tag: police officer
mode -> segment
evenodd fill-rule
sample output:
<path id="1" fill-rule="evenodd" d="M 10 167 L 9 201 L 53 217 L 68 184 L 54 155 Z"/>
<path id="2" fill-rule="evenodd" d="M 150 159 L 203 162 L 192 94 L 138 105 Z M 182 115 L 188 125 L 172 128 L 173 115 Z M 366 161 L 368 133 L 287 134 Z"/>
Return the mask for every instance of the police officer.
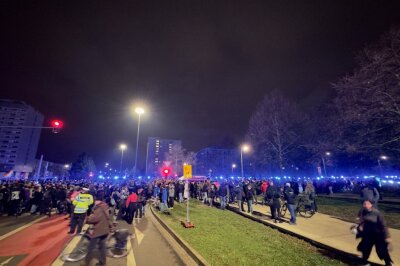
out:
<path id="1" fill-rule="evenodd" d="M 89 193 L 89 189 L 87 188 L 82 188 L 81 192 L 73 201 L 74 208 L 74 212 L 69 233 L 70 234 L 74 234 L 75 232 L 76 227 L 78 226 L 77 230 L 77 234 L 81 234 L 82 229 L 86 216 L 89 206 L 93 204 L 94 200 L 93 201 L 93 196 Z"/>

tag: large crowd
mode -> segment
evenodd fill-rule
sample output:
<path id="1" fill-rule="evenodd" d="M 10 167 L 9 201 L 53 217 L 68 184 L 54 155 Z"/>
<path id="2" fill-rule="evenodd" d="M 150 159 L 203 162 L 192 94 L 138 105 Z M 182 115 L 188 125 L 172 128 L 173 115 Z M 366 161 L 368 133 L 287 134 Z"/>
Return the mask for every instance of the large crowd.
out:
<path id="1" fill-rule="evenodd" d="M 253 213 L 253 204 L 268 204 L 271 210 L 271 217 L 275 223 L 283 221 L 280 215 L 280 208 L 284 202 L 290 214 L 290 224 L 296 225 L 296 214 L 295 209 L 297 196 L 302 194 L 313 212 L 317 212 L 317 185 L 311 181 L 299 182 L 283 182 L 277 183 L 272 180 L 252 180 L 244 179 L 239 181 L 229 180 L 220 180 L 212 181 L 208 179 L 189 183 L 185 186 L 185 180 L 172 180 L 160 178 L 146 182 L 132 180 L 124 182 L 90 182 L 80 180 L 60 182 L 50 181 L 39 182 L 21 181 L 5 181 L 1 183 L 0 196 L 0 213 L 6 215 L 20 215 L 25 212 L 35 215 L 39 214 L 51 216 L 53 212 L 70 216 L 70 234 L 83 234 L 82 229 L 85 222 L 93 225 L 91 230 L 92 240 L 89 245 L 93 246 L 98 245 L 103 252 L 100 261 L 105 264 L 105 239 L 110 232 L 108 227 L 116 220 L 124 220 L 131 225 L 135 219 L 140 219 L 145 215 L 146 205 L 150 199 L 160 211 L 167 211 L 173 209 L 175 202 L 181 203 L 188 197 L 198 200 L 211 207 L 217 205 L 224 211 L 229 204 L 237 203 L 239 210 Z M 377 210 L 377 205 L 379 198 L 379 193 L 374 184 L 370 183 L 361 192 L 365 205 L 367 201 L 374 205 L 374 212 L 360 213 L 360 225 L 359 230 L 370 230 L 365 221 L 365 217 L 377 217 L 372 231 L 379 232 L 386 239 L 390 239 L 382 216 Z M 371 243 L 381 247 L 383 243 L 376 240 L 380 237 L 373 239 L 360 247 L 365 250 L 363 258 L 369 257 Z M 391 261 L 388 253 L 380 252 L 385 262 Z M 333 190 L 329 188 L 325 192 L 329 193 Z M 86 258 L 91 259 L 91 253 Z M 245 210 L 245 202 L 248 210 Z"/>

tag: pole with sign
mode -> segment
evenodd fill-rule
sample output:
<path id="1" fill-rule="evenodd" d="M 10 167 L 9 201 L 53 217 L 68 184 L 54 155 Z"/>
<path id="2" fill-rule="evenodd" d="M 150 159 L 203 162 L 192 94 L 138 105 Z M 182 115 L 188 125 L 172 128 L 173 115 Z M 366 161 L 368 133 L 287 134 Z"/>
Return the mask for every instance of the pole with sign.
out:
<path id="1" fill-rule="evenodd" d="M 191 223 L 189 217 L 189 204 L 190 194 L 189 179 L 193 178 L 192 177 L 192 165 L 185 164 L 183 167 L 183 171 L 184 175 L 183 175 L 186 180 L 185 187 L 185 193 L 187 200 L 186 223 L 182 221 L 183 226 L 186 228 L 190 228 L 194 227 L 194 224 Z"/>

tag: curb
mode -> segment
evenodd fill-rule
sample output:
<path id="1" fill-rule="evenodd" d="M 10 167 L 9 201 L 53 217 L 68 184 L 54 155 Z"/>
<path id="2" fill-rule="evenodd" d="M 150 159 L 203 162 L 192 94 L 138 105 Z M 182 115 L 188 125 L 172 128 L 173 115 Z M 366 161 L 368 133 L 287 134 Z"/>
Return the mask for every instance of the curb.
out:
<path id="1" fill-rule="evenodd" d="M 268 226 L 281 232 L 295 237 L 305 241 L 309 243 L 318 248 L 321 248 L 338 255 L 345 259 L 351 260 L 351 262 L 360 263 L 362 262 L 361 258 L 355 254 L 343 251 L 336 248 L 332 247 L 310 238 L 299 234 L 278 226 L 272 223 L 262 220 L 257 217 L 255 217 L 244 212 L 240 212 L 237 208 L 230 206 L 225 207 L 231 211 L 244 217 L 260 223 L 266 226 Z M 260 216 L 265 215 L 261 213 L 253 210 L 253 214 Z M 379 264 L 372 262 L 368 262 L 372 265 L 377 266 L 383 264 Z"/>
<path id="2" fill-rule="evenodd" d="M 152 213 L 156 219 L 163 227 L 178 243 L 188 254 L 198 265 L 207 266 L 211 265 L 195 250 L 184 240 L 171 229 L 159 216 L 154 210 L 152 205 L 150 205 L 150 209 Z"/>

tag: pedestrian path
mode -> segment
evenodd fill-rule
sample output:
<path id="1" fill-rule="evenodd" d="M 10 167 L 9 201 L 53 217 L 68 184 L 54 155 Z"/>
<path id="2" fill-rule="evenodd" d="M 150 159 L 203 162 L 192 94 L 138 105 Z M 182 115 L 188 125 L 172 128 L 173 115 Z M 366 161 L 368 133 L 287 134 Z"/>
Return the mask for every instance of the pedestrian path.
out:
<path id="1" fill-rule="evenodd" d="M 117 224 L 117 229 L 128 229 L 131 234 L 129 237 L 127 247 L 129 251 L 127 256 L 119 258 L 115 258 L 107 257 L 107 265 L 119 266 L 152 265 L 164 265 L 169 266 L 178 265 L 185 265 L 185 264 L 175 250 L 159 231 L 150 215 L 150 210 L 148 210 L 147 215 L 140 219 L 134 219 L 132 226 L 123 220 L 119 220 Z M 58 257 L 52 264 L 52 266 L 78 266 L 82 265 L 82 261 L 76 262 L 64 262 L 61 258 L 63 254 L 68 254 L 79 248 L 82 243 L 80 236 L 74 236 L 70 242 L 66 245 L 61 253 Z M 92 261 L 93 265 L 97 261 L 95 252 L 95 259 Z M 86 225 L 84 229 L 85 229 L 89 226 Z"/>
<path id="2" fill-rule="evenodd" d="M 346 199 L 357 200 L 361 201 L 360 195 L 356 194 L 348 193 L 335 193 L 330 195 L 322 194 L 318 194 L 318 197 L 330 198 L 339 199 Z M 385 197 L 381 200 L 379 200 L 379 203 L 388 204 L 400 204 L 400 198 L 396 197 Z"/>
<path id="3" fill-rule="evenodd" d="M 290 225 L 288 222 L 290 215 L 287 211 L 284 223 L 276 223 L 271 219 L 270 208 L 267 206 L 258 204 L 253 206 L 254 215 L 243 211 L 242 215 L 250 216 L 254 219 L 258 219 L 274 227 L 288 231 L 296 235 L 302 236 L 310 240 L 333 248 L 346 253 L 354 254 L 359 256 L 360 254 L 357 250 L 358 241 L 350 231 L 350 227 L 352 223 L 344 221 L 326 214 L 316 213 L 313 217 L 309 218 L 297 217 L 297 225 Z M 393 249 L 392 247 L 391 255 L 395 265 L 400 265 L 400 230 L 390 228 L 389 231 L 391 236 Z M 374 250 L 371 254 L 369 261 L 380 264 L 384 263 L 379 259 Z M 229 208 L 233 208 L 238 213 L 239 209 L 237 204 L 230 204 Z M 256 214 L 257 212 L 263 214 L 262 216 Z M 245 206 L 245 210 L 247 210 L 247 206 Z"/>

